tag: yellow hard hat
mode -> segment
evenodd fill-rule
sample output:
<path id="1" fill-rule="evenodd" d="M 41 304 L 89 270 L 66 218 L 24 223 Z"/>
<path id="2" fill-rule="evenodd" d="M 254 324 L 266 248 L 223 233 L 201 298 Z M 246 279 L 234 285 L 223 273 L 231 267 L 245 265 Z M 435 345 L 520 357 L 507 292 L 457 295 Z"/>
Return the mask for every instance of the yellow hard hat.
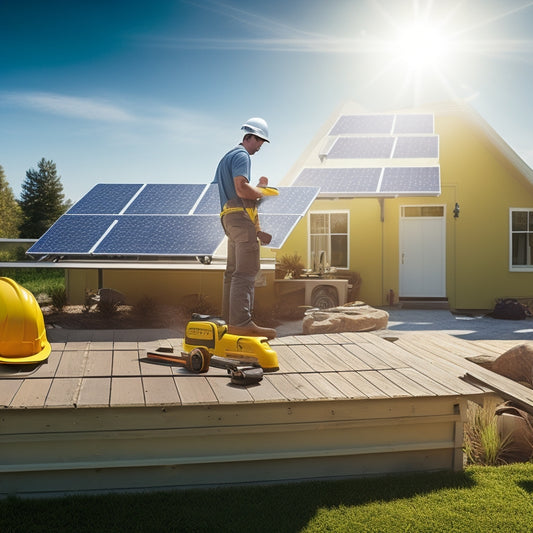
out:
<path id="1" fill-rule="evenodd" d="M 0 363 L 17 364 L 31 364 L 41 362 L 47 359 L 51 351 L 51 347 L 46 337 L 46 332 L 42 312 L 35 298 L 31 292 L 19 285 L 12 279 L 5 277 L 0 277 Z"/>

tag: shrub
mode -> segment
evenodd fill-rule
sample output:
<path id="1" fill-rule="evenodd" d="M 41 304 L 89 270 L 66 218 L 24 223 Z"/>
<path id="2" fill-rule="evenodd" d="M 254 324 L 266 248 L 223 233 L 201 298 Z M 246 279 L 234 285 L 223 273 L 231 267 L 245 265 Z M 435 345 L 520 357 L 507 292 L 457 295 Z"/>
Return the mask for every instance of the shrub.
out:
<path id="1" fill-rule="evenodd" d="M 301 256 L 296 253 L 292 255 L 284 255 L 280 258 L 278 263 L 276 265 L 276 278 L 279 279 L 291 278 L 295 279 L 299 279 L 301 276 L 305 267 L 304 266 Z"/>
<path id="2" fill-rule="evenodd" d="M 64 287 L 52 287 L 49 291 L 49 296 L 50 296 L 53 308 L 58 312 L 61 312 L 67 304 L 67 293 Z"/>

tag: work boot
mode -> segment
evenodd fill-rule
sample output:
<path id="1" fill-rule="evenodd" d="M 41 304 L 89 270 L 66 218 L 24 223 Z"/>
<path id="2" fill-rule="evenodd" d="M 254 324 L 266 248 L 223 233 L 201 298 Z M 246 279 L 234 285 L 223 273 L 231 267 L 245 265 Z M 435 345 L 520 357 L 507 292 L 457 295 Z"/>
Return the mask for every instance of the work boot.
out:
<path id="1" fill-rule="evenodd" d="M 268 339 L 272 339 L 276 337 L 276 333 L 275 329 L 262 327 L 258 326 L 254 322 L 250 322 L 248 325 L 240 327 L 228 325 L 228 333 L 231 334 L 241 336 L 264 337 Z"/>

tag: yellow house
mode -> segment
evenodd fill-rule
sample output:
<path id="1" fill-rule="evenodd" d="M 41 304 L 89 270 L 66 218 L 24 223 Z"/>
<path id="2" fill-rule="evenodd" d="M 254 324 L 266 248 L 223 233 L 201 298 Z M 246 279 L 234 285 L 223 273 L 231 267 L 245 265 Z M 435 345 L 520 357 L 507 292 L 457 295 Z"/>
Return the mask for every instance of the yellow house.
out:
<path id="1" fill-rule="evenodd" d="M 340 273 L 350 271 L 358 272 L 362 281 L 358 298 L 373 306 L 385 306 L 408 300 L 447 301 L 451 310 L 492 310 L 497 298 L 508 297 L 525 298 L 533 296 L 533 171 L 476 112 L 463 104 L 444 104 L 392 113 L 366 114 L 349 102 L 332 115 L 284 179 L 282 185 L 320 184 L 322 189 L 306 216 L 298 224 L 277 256 L 297 253 L 312 270 L 320 253 L 325 252 L 328 263 Z M 392 169 L 399 182 L 397 190 L 380 182 L 374 190 L 369 175 L 375 173 L 383 180 Z M 406 118 L 408 127 L 396 129 L 400 119 Z M 353 179 L 353 169 L 358 169 L 360 179 Z M 383 119 L 390 125 L 382 128 Z"/>
<path id="2" fill-rule="evenodd" d="M 356 272 L 362 281 L 356 297 L 373 306 L 389 306 L 410 300 L 440 302 L 455 310 L 490 310 L 498 297 L 533 298 L 533 171 L 477 113 L 463 104 L 440 104 L 424 108 L 382 113 L 363 113 L 354 103 L 346 103 L 331 116 L 279 185 L 320 187 L 319 194 L 279 250 L 264 249 L 262 274 L 258 283 L 256 302 L 267 309 L 275 303 L 274 261 L 285 256 L 300 255 L 308 270 L 317 271 L 321 260 L 337 272 L 332 276 L 345 277 Z M 195 295 L 206 296 L 214 307 L 220 306 L 225 247 L 221 246 L 210 264 L 167 258 L 146 261 L 126 258 L 81 260 L 50 256 L 56 263 L 41 262 L 40 266 L 65 268 L 69 303 L 83 304 L 87 290 L 108 286 L 124 293 L 129 303 L 135 303 L 147 296 L 163 303 L 178 303 Z M 62 240 L 69 236 L 59 232 Z"/>

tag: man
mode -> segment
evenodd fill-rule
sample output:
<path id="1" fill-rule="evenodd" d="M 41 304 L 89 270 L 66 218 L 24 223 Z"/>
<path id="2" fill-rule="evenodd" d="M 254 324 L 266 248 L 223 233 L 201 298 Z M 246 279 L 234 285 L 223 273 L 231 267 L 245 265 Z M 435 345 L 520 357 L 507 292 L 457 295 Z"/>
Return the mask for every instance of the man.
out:
<path id="1" fill-rule="evenodd" d="M 226 154 L 221 160 L 216 171 L 214 182 L 218 184 L 221 206 L 221 221 L 228 240 L 227 265 L 224 277 L 222 316 L 228 325 L 228 333 L 246 336 L 264 336 L 270 339 L 276 336 L 275 330 L 258 326 L 252 320 L 251 314 L 253 309 L 255 279 L 260 267 L 260 244 L 269 244 L 271 236 L 261 231 L 258 223 L 256 203 L 263 195 L 261 188 L 268 186 L 268 178 L 261 177 L 257 186 L 251 185 L 251 161 L 250 156 L 259 151 L 264 142 L 270 142 L 267 123 L 261 118 L 251 118 L 240 128 L 245 132 L 241 143 Z"/>

